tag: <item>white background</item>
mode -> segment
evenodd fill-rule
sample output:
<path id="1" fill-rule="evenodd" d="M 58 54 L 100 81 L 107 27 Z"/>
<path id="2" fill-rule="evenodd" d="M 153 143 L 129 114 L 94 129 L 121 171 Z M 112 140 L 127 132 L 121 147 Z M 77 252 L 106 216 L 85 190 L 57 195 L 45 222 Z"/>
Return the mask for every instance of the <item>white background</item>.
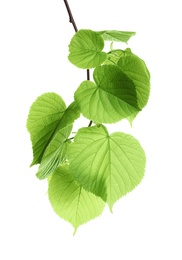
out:
<path id="1" fill-rule="evenodd" d="M 136 31 L 137 35 L 130 40 L 128 46 L 138 55 L 145 60 L 151 73 L 151 93 L 148 105 L 138 116 L 135 120 L 132 128 L 124 121 L 111 127 L 110 131 L 124 131 L 133 135 L 140 141 L 147 154 L 147 164 L 145 177 L 139 186 L 132 192 L 117 202 L 113 209 L 113 214 L 106 208 L 102 216 L 80 227 L 74 237 L 72 226 L 58 217 L 52 210 L 47 197 L 47 181 L 40 181 L 35 177 L 36 167 L 29 168 L 32 157 L 31 145 L 26 128 L 26 120 L 29 108 L 36 97 L 48 91 L 54 91 L 61 95 L 68 105 L 72 100 L 74 92 L 82 80 L 86 79 L 86 73 L 70 64 L 67 59 L 69 42 L 74 32 L 72 25 L 68 21 L 68 16 L 62 0 L 1 0 L 0 5 L 0 141 L 1 159 L 0 192 L 0 259 L 5 260 L 16 259 L 20 260 L 59 259 L 95 259 L 154 260 L 169 259 L 182 260 L 182 254 L 182 210 L 182 159 L 181 114 L 182 110 L 181 97 L 181 48 L 182 44 L 181 35 L 181 12 L 180 1 L 157 1 L 131 0 L 123 1 L 73 0 L 69 1 L 78 27 L 96 30 L 112 29 Z"/>

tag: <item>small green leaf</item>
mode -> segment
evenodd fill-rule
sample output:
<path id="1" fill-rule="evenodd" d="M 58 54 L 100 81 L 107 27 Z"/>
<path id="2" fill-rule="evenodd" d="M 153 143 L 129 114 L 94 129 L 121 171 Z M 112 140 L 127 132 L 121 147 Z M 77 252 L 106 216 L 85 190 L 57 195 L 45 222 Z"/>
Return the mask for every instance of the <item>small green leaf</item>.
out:
<path id="1" fill-rule="evenodd" d="M 105 62 L 104 61 L 104 65 L 107 65 L 112 64 L 117 65 L 119 59 L 124 55 L 125 55 L 124 51 L 123 50 L 119 50 L 118 48 L 118 50 L 114 50 L 110 51 L 107 55 L 107 58 Z"/>
<path id="2" fill-rule="evenodd" d="M 48 193 L 50 202 L 55 212 L 62 218 L 67 221 L 71 223 L 75 229 L 75 232 L 80 225 L 85 223 L 98 216 L 102 213 L 105 205 L 102 199 L 87 191 L 78 184 L 73 178 L 69 171 L 68 165 L 59 167 L 53 174 L 49 182 L 49 186 Z"/>
<path id="3" fill-rule="evenodd" d="M 141 109 L 147 104 L 150 92 L 150 75 L 148 70 L 144 61 L 134 54 L 130 52 L 127 52 L 119 59 L 117 64 L 122 71 L 132 80 L 135 85 L 136 89 L 138 104 L 140 109 Z"/>
<path id="4" fill-rule="evenodd" d="M 100 65 L 101 64 L 105 61 L 107 57 L 106 53 L 102 51 L 104 47 L 104 42 L 101 36 L 96 33 L 96 32 L 89 30 L 79 30 L 73 37 L 70 42 L 69 49 L 70 53 L 68 57 L 71 63 L 80 68 L 86 69 L 93 68 Z"/>
<path id="5" fill-rule="evenodd" d="M 27 121 L 27 128 L 30 134 L 32 143 L 33 153 L 33 157 L 32 165 L 40 163 L 46 149 L 52 139 L 56 133 L 56 132 L 70 124 L 71 124 L 79 117 L 80 113 L 74 101 L 67 109 L 63 100 L 60 96 L 55 93 L 45 93 L 37 98 L 35 102 L 32 105 L 30 109 Z"/>
<path id="6" fill-rule="evenodd" d="M 119 42 L 123 42 L 127 43 L 130 38 L 136 34 L 135 32 L 120 31 L 114 30 L 104 30 L 106 31 L 101 31 L 97 32 L 98 34 L 102 36 L 104 40 L 109 41 Z"/>
<path id="7" fill-rule="evenodd" d="M 139 111 L 140 109 L 138 108 L 136 92 L 134 83 L 129 79 L 127 75 L 120 70 L 117 66 L 113 65 L 104 65 L 96 68 L 93 75 L 95 82 L 87 81 L 82 82 L 78 89 L 76 91 L 74 96 L 82 114 L 87 118 L 95 122 L 100 123 L 113 123 L 128 117 L 134 113 Z"/>
<path id="8" fill-rule="evenodd" d="M 125 194 L 133 190 L 141 181 L 144 175 L 145 166 L 146 160 L 144 151 L 138 141 L 132 136 L 120 132 L 116 132 L 110 135 L 108 133 L 106 127 L 101 125 L 100 127 L 94 126 L 80 129 L 74 139 L 74 143 L 70 144 L 68 148 L 68 157 L 70 164 L 70 171 L 79 184 L 87 190 L 92 192 L 107 202 L 111 210 L 114 203 Z"/>
<path id="9" fill-rule="evenodd" d="M 36 174 L 39 179 L 43 179 L 48 177 L 60 164 L 66 160 L 66 154 L 67 148 L 70 142 L 71 141 L 67 140 L 70 134 L 72 129 L 72 125 L 68 125 L 68 126 L 59 130 L 54 136 L 50 142 L 44 154 L 39 167 L 37 174 Z"/>

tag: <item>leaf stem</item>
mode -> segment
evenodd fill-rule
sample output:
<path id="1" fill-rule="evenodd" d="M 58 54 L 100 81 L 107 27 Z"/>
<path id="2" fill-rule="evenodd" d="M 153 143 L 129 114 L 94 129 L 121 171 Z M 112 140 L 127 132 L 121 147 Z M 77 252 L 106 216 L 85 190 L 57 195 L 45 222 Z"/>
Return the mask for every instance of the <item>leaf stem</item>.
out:
<path id="1" fill-rule="evenodd" d="M 87 80 L 90 80 L 90 71 L 91 70 L 87 69 Z"/>
<path id="2" fill-rule="evenodd" d="M 63 0 L 65 4 L 69 17 L 69 22 L 72 23 L 73 26 L 76 33 L 78 30 L 78 29 L 73 16 L 69 5 L 67 0 Z M 90 80 L 90 71 L 91 70 L 87 69 L 87 80 Z M 92 121 L 90 121 L 88 126 L 89 128 L 92 124 Z"/>
<path id="3" fill-rule="evenodd" d="M 71 140 L 75 138 L 73 137 L 69 138 L 66 140 Z"/>
<path id="4" fill-rule="evenodd" d="M 88 127 L 90 127 L 92 125 L 93 121 L 91 120 L 89 123 Z"/>

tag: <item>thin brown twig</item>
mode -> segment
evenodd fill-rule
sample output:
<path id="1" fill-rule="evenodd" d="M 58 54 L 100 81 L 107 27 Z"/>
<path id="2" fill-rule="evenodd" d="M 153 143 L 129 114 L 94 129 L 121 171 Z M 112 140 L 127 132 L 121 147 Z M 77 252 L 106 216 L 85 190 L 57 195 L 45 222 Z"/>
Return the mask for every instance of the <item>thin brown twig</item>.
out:
<path id="1" fill-rule="evenodd" d="M 73 16 L 69 5 L 67 0 L 64 0 L 65 5 L 69 16 L 69 22 L 72 23 L 73 26 L 76 33 L 78 30 L 78 29 Z M 91 70 L 87 69 L 87 80 L 90 80 L 90 71 Z M 88 127 L 90 127 L 92 124 L 92 122 L 93 124 L 92 119 L 89 123 Z"/>

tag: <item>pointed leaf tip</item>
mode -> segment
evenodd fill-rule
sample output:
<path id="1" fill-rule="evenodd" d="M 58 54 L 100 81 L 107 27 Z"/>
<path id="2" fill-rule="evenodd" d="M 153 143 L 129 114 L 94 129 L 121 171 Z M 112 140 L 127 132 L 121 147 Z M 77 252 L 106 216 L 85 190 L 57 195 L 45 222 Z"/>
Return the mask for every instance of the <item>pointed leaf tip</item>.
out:
<path id="1" fill-rule="evenodd" d="M 102 199 L 87 191 L 83 188 L 75 181 L 70 173 L 68 165 L 64 165 L 59 167 L 52 175 L 49 185 L 48 193 L 50 202 L 55 212 L 62 218 L 67 221 L 71 223 L 74 228 L 74 234 L 75 234 L 79 226 L 89 221 L 94 218 L 95 218 L 101 214 L 104 208 L 105 204 Z"/>

